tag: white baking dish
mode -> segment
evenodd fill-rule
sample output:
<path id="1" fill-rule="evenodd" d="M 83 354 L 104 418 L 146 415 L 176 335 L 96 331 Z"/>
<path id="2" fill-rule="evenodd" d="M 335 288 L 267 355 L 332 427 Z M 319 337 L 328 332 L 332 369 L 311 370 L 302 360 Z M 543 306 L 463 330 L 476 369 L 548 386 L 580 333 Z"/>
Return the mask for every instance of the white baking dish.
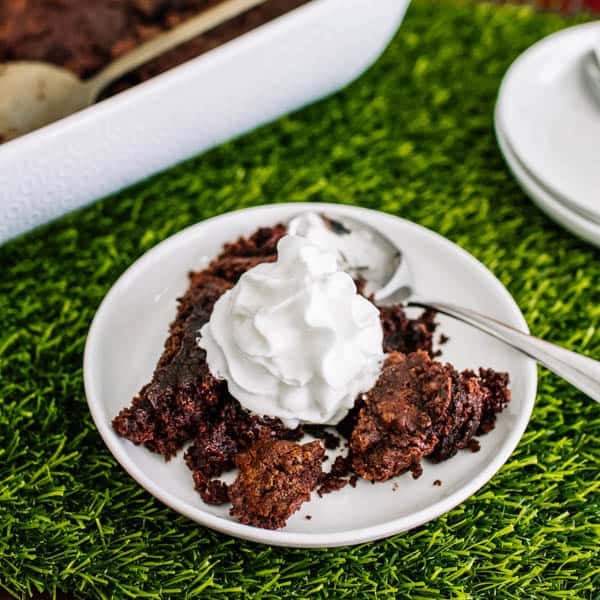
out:
<path id="1" fill-rule="evenodd" d="M 0 146 L 0 242 L 4 241 L 234 137 L 337 90 L 355 79 L 378 58 L 399 26 L 410 0 L 313 0 L 307 4 L 195 59 L 67 118 Z"/>

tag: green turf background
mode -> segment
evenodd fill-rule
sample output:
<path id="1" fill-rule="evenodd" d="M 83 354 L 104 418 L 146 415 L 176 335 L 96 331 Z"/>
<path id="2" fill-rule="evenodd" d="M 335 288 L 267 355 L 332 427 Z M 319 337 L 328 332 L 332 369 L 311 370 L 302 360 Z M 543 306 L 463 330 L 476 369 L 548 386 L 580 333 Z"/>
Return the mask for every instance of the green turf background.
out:
<path id="1" fill-rule="evenodd" d="M 379 209 L 416 221 L 448 237 L 481 259 L 513 293 L 535 334 L 600 358 L 600 253 L 553 224 L 530 203 L 507 172 L 491 132 L 493 103 L 502 74 L 517 54 L 542 36 L 574 22 L 516 7 L 414 2 L 394 42 L 374 68 L 343 92 L 0 248 L 0 585 L 15 594 L 44 590 L 78 591 L 86 598 L 185 598 L 374 597 L 451 598 L 598 598 L 600 585 L 599 451 L 600 407 L 556 377 L 542 370 L 537 401 L 529 428 L 513 456 L 492 481 L 460 507 L 413 532 L 358 547 L 319 551 L 291 550 L 249 544 L 206 530 L 167 509 L 133 482 L 107 451 L 88 415 L 82 384 L 82 356 L 86 333 L 99 302 L 123 270 L 150 247 L 189 224 L 235 208 L 280 201 L 320 201 L 353 203 Z"/>

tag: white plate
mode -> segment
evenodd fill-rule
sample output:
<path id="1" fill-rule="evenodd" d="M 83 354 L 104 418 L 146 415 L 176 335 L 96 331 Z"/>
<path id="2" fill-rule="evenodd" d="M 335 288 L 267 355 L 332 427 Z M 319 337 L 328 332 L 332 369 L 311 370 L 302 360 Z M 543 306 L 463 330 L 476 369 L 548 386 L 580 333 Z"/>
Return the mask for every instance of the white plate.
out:
<path id="1" fill-rule="evenodd" d="M 176 298 L 186 290 L 188 270 L 201 267 L 220 250 L 223 243 L 253 232 L 259 226 L 285 221 L 302 210 L 322 209 L 331 214 L 346 214 L 374 225 L 404 248 L 415 276 L 416 287 L 425 295 L 436 296 L 484 312 L 526 332 L 527 324 L 510 294 L 484 266 L 455 244 L 420 226 L 379 212 L 348 206 L 297 203 L 266 206 L 229 213 L 194 225 L 166 240 L 140 258 L 118 280 L 102 302 L 89 331 L 84 358 L 84 381 L 89 407 L 100 434 L 118 461 L 140 485 L 173 509 L 203 525 L 234 536 L 259 542 L 296 547 L 328 547 L 353 544 L 381 538 L 416 527 L 450 510 L 485 484 L 511 455 L 526 427 L 533 407 L 537 380 L 535 362 L 480 332 L 440 316 L 441 329 L 452 338 L 444 348 L 444 358 L 460 368 L 487 366 L 510 372 L 513 398 L 508 408 L 500 415 L 496 429 L 482 438 L 479 453 L 461 452 L 449 461 L 436 465 L 425 463 L 423 476 L 415 481 L 409 473 L 375 486 L 360 480 L 355 490 L 349 487 L 304 504 L 283 530 L 269 531 L 240 524 L 228 516 L 228 508 L 205 505 L 194 490 L 190 471 L 185 466 L 181 453 L 170 462 L 115 435 L 110 421 L 151 377 L 176 309 Z M 432 484 L 437 478 L 443 482 L 439 487 Z"/>
<path id="2" fill-rule="evenodd" d="M 495 115 L 495 127 L 497 140 L 508 167 L 519 183 L 524 191 L 541 210 L 547 214 L 550 218 L 569 231 L 582 239 L 600 248 L 600 225 L 571 210 L 559 200 L 552 195 L 551 191 L 545 188 L 541 182 L 537 181 L 516 156 L 506 138 L 500 118 L 498 109 Z"/>
<path id="3" fill-rule="evenodd" d="M 535 44 L 525 52 L 511 65 L 504 78 L 499 92 L 501 117 L 504 133 L 514 153 L 528 170 L 551 191 L 553 196 L 588 218 L 600 223 L 600 105 L 584 76 L 583 59 L 587 52 L 600 42 L 600 21 L 572 27 L 552 35 Z"/>

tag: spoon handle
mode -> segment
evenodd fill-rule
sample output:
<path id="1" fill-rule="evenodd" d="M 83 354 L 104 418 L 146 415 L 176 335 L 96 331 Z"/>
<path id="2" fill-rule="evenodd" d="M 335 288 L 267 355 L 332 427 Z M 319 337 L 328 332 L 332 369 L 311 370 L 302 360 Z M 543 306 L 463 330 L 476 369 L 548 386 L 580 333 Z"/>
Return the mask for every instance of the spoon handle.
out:
<path id="1" fill-rule="evenodd" d="M 430 308 L 469 324 L 497 338 L 534 359 L 547 368 L 560 376 L 593 399 L 600 402 L 600 362 L 563 348 L 559 346 L 529 335 L 496 320 L 471 310 L 443 302 L 415 299 L 407 303 L 411 305 Z"/>
<path id="2" fill-rule="evenodd" d="M 102 90 L 109 84 L 138 67 L 189 40 L 266 1 L 264 0 L 227 0 L 187 20 L 183 23 L 141 45 L 114 61 L 87 82 L 90 90 L 90 95 L 94 100 Z"/>

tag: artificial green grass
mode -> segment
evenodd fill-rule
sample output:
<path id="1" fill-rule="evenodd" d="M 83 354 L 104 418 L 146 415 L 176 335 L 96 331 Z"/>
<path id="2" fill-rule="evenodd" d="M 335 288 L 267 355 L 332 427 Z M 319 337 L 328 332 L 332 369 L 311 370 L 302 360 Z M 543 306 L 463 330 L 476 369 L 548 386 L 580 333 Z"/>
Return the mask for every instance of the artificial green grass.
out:
<path id="1" fill-rule="evenodd" d="M 574 22 L 512 6 L 433 4 L 416 0 L 390 48 L 374 68 L 345 91 L 0 248 L 0 586 L 14 594 L 27 596 L 36 590 L 77 592 L 88 598 L 307 598 L 385 597 L 436 598 L 598 598 L 600 593 L 598 472 L 600 453 L 600 406 L 542 369 L 537 402 L 529 428 L 511 459 L 485 487 L 458 508 L 415 531 L 358 547 L 329 550 L 292 550 L 248 544 L 207 530 L 167 509 L 137 485 L 114 461 L 91 422 L 82 387 L 82 355 L 86 333 L 98 304 L 122 271 L 146 250 L 182 228 L 214 214 L 260 203 L 307 200 L 354 203 L 400 215 L 437 231 L 469 250 L 499 277 L 515 297 L 535 334 L 599 358 L 600 354 L 600 253 L 553 224 L 528 201 L 506 170 L 492 134 L 492 104 L 503 72 L 520 51 L 542 36 Z"/>

